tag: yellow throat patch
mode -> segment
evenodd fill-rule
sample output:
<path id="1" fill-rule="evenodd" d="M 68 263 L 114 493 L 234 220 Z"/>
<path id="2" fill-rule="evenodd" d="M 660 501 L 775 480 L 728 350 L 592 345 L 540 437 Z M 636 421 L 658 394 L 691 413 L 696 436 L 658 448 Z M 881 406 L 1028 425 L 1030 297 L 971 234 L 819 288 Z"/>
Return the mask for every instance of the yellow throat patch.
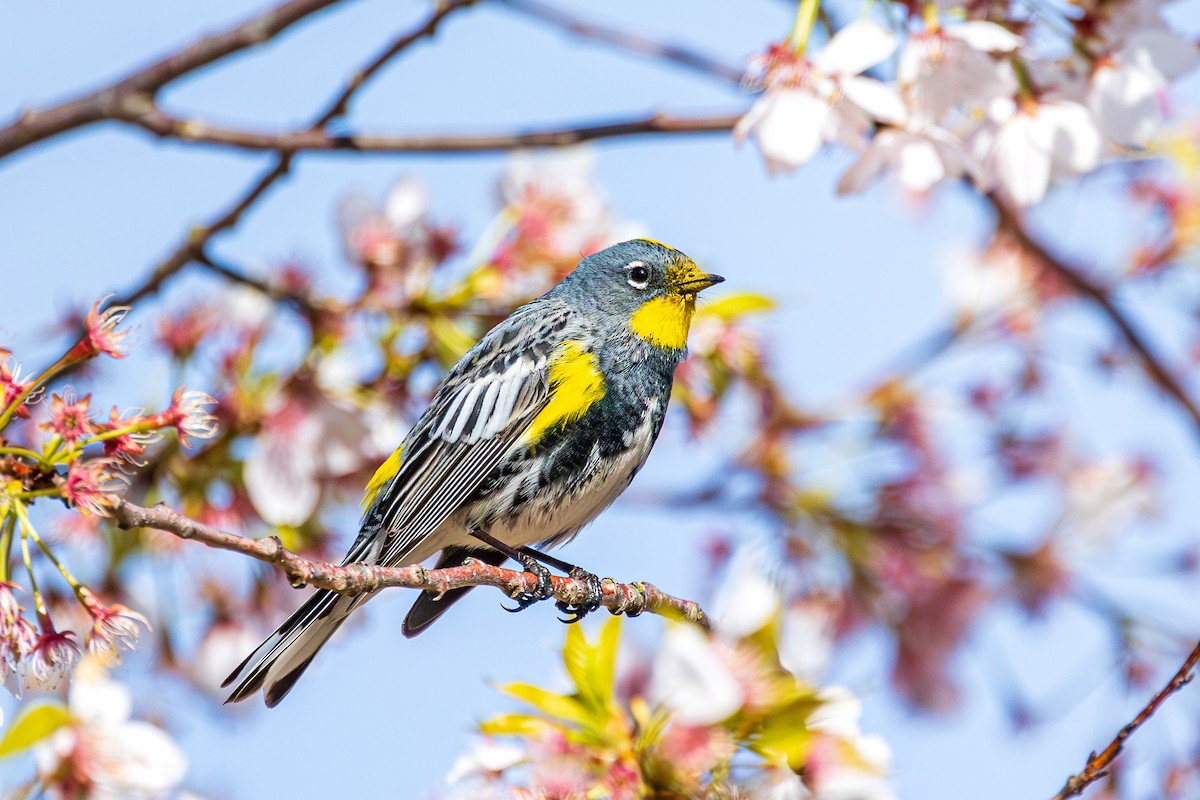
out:
<path id="1" fill-rule="evenodd" d="M 548 376 L 550 391 L 550 401 L 533 420 L 522 438 L 523 443 L 534 445 L 549 431 L 575 421 L 584 415 L 590 407 L 604 397 L 607 388 L 595 354 L 585 349 L 581 342 L 568 340 L 560 344 L 549 363 Z"/>
<path id="2" fill-rule="evenodd" d="M 657 346 L 675 349 L 684 349 L 687 345 L 687 336 L 695 309 L 696 292 L 679 292 L 669 289 L 667 293 L 647 301 L 631 316 L 630 323 L 632 331 L 641 338 Z M 691 259 L 681 258 L 666 269 L 668 285 L 684 284 L 702 279 L 706 276 Z"/>

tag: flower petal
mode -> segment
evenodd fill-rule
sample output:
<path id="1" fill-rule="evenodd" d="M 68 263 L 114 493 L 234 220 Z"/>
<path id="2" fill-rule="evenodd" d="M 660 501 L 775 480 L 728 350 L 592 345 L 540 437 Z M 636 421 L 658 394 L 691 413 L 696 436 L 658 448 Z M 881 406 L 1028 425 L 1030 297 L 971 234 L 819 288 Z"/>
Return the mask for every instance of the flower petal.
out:
<path id="1" fill-rule="evenodd" d="M 1033 205 L 1044 197 L 1049 184 L 1051 168 L 1050 153 L 1046 143 L 1040 138 L 1035 117 L 1019 111 L 1000 131 L 996 137 L 993 155 L 993 164 L 997 180 L 1015 202 L 1021 205 Z"/>
<path id="2" fill-rule="evenodd" d="M 836 33 L 820 51 L 812 56 L 812 63 L 826 73 L 847 76 L 856 75 L 880 63 L 890 57 L 897 45 L 896 37 L 880 25 L 870 20 L 859 20 L 846 26 Z"/>
<path id="3" fill-rule="evenodd" d="M 315 454 L 307 446 L 295 447 L 288 438 L 272 436 L 263 433 L 255 438 L 244 466 L 244 482 L 250 501 L 263 520 L 272 525 L 299 526 L 308 520 L 318 505 L 320 489 L 315 477 Z"/>
<path id="4" fill-rule="evenodd" d="M 891 161 L 898 143 L 894 131 L 881 131 L 856 163 L 843 174 L 838 183 L 837 190 L 839 194 L 847 194 L 861 192 L 882 173 Z"/>
<path id="5" fill-rule="evenodd" d="M 947 35 L 957 39 L 977 50 L 988 52 L 1011 52 L 1019 48 L 1023 42 L 1022 37 L 995 23 L 976 20 L 962 23 L 947 30 Z"/>
<path id="6" fill-rule="evenodd" d="M 736 679 L 725 666 L 708 639 L 692 626 L 672 625 L 668 629 L 655 661 L 649 696 L 675 712 L 675 718 L 684 724 L 705 725 L 717 723 L 727 718 L 741 706 L 741 691 Z"/>
<path id="7" fill-rule="evenodd" d="M 842 80 L 840 85 L 845 97 L 880 121 L 901 126 L 907 118 L 907 111 L 899 92 L 892 86 L 870 78 L 856 77 L 847 77 Z"/>
<path id="8" fill-rule="evenodd" d="M 400 232 L 414 225 L 424 217 L 428 202 L 426 189 L 422 181 L 412 176 L 400 180 L 390 189 L 385 202 L 385 217 L 395 231 Z"/>
<path id="9" fill-rule="evenodd" d="M 802 90 L 782 90 L 769 93 L 758 100 L 747 115 L 740 120 L 735 130 L 735 136 L 743 139 L 752 131 L 771 173 L 790 170 L 808 162 L 820 150 L 823 129 L 830 112 L 829 106 L 822 100 Z"/>
<path id="10" fill-rule="evenodd" d="M 1117 56 L 1117 60 L 1144 70 L 1163 87 L 1171 81 L 1196 68 L 1200 63 L 1200 54 L 1195 45 L 1183 37 L 1171 31 L 1161 30 L 1143 30 L 1131 36 Z"/>
<path id="11" fill-rule="evenodd" d="M 904 186 L 913 191 L 926 191 L 943 179 L 947 173 L 946 166 L 933 142 L 921 136 L 908 135 L 904 137 L 897 154 L 897 177 Z"/>
<path id="12" fill-rule="evenodd" d="M 1048 139 L 1052 161 L 1057 169 L 1066 169 L 1081 175 L 1094 170 L 1100 158 L 1103 143 L 1102 137 L 1089 110 L 1081 104 L 1070 102 L 1045 103 L 1039 108 L 1038 122 L 1048 130 Z"/>

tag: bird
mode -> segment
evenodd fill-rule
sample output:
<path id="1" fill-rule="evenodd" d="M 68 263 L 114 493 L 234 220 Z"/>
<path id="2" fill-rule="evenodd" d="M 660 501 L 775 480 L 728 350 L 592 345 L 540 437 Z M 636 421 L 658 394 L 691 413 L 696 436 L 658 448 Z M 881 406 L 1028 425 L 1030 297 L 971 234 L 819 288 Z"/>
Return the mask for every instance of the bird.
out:
<path id="1" fill-rule="evenodd" d="M 637 239 L 616 244 L 581 259 L 576 268 L 545 294 L 516 309 L 469 350 L 436 388 L 429 405 L 394 453 L 379 468 L 366 487 L 360 531 L 342 562 L 398 567 L 421 563 L 439 553 L 435 569 L 460 565 L 470 557 L 498 567 L 511 557 L 539 578 L 537 590 L 517 597 L 517 611 L 551 595 L 552 584 L 542 560 L 585 581 L 590 595 L 581 607 L 562 607 L 577 619 L 600 605 L 599 580 L 594 575 L 541 552 L 569 541 L 626 489 L 645 462 L 662 427 L 676 368 L 687 356 L 687 339 L 699 292 L 725 280 L 704 272 L 684 253 L 653 239 Z M 229 675 L 222 687 L 236 684 L 225 702 L 239 702 L 263 690 L 266 705 L 273 708 L 289 693 L 318 652 L 349 616 L 375 593 L 347 596 L 323 589 L 317 591 Z M 422 592 L 405 618 L 401 632 L 410 638 L 425 630 L 469 590 L 468 586 L 437 597 Z"/>

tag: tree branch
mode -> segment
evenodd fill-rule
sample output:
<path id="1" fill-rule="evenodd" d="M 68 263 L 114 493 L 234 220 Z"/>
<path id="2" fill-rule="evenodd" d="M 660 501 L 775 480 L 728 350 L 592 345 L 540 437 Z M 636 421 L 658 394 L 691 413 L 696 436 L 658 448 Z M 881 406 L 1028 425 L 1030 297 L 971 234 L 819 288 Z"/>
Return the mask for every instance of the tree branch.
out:
<path id="1" fill-rule="evenodd" d="M 460 152 L 493 152 L 535 147 L 563 147 L 594 140 L 655 134 L 728 133 L 744 112 L 695 117 L 677 116 L 661 113 L 609 122 L 529 131 L 470 135 L 437 133 L 422 135 L 334 134 L 316 127 L 301 131 L 275 132 L 225 128 L 171 116 L 155 106 L 125 119 L 161 137 L 248 151 L 273 151 L 282 153 L 281 160 L 299 152 L 451 153 Z"/>
<path id="2" fill-rule="evenodd" d="M 118 116 L 121 109 L 152 104 L 155 94 L 170 82 L 235 53 L 266 42 L 293 25 L 340 0 L 289 0 L 224 32 L 203 37 L 190 45 L 99 90 L 47 109 L 23 111 L 8 127 L 0 129 L 0 158 L 32 144 L 82 126 Z"/>
<path id="3" fill-rule="evenodd" d="M 1189 418 L 1200 435 L 1200 410 L 1178 379 L 1153 350 L 1144 336 L 1115 304 L 1109 291 L 1080 270 L 1052 254 L 1044 245 L 1035 239 L 1025 226 L 1018 209 L 992 191 L 985 196 L 996 212 L 999 225 L 1011 234 L 1020 246 L 1066 283 L 1076 293 L 1094 304 L 1110 321 L 1137 358 L 1148 377 L 1176 402 Z"/>
<path id="4" fill-rule="evenodd" d="M 1108 746 L 1098 754 L 1094 752 L 1090 755 L 1083 771 L 1069 778 L 1062 789 L 1051 800 L 1063 800 L 1080 795 L 1087 786 L 1106 775 L 1111 764 L 1122 750 L 1128 738 L 1158 710 L 1168 697 L 1178 691 L 1193 679 L 1193 670 L 1200 661 L 1200 642 L 1195 647 L 1179 669 L 1164 688 L 1160 690 L 1132 721 L 1124 726 Z"/>
<path id="5" fill-rule="evenodd" d="M 294 587 L 312 586 L 350 595 L 391 587 L 404 587 L 424 590 L 439 596 L 453 589 L 478 586 L 495 586 L 510 596 L 536 590 L 538 579 L 534 574 L 487 565 L 473 559 L 463 566 L 433 570 L 421 566 L 389 567 L 361 564 L 338 566 L 301 557 L 285 549 L 277 538 L 254 539 L 221 530 L 187 518 L 163 505 L 146 508 L 121 499 L 112 510 L 112 516 L 123 529 L 143 527 L 171 533 L 183 539 L 192 539 L 214 548 L 240 553 L 272 565 L 286 576 Z M 648 583 L 620 584 L 606 577 L 601 581 L 602 605 L 615 615 L 635 616 L 647 612 L 673 619 L 689 621 L 709 629 L 710 619 L 696 602 L 670 596 Z M 553 598 L 571 604 L 581 604 L 587 596 L 586 581 L 552 575 Z"/>
<path id="6" fill-rule="evenodd" d="M 214 236 L 237 225 L 245 213 L 290 171 L 294 152 L 281 148 L 267 148 L 280 151 L 274 164 L 265 172 L 227 209 L 206 225 L 194 228 L 169 256 L 157 265 L 138 287 L 111 302 L 115 305 L 127 305 L 156 292 L 164 281 L 201 255 Z M 386 64 L 421 39 L 434 35 L 443 20 L 454 12 L 474 4 L 475 0 L 452 0 L 440 4 L 421 24 L 399 36 L 355 73 L 338 93 L 314 118 L 306 132 L 316 133 L 346 114 L 351 100 Z M 163 114 L 153 103 L 140 105 L 138 113 L 125 119 L 139 124 Z"/>
<path id="7" fill-rule="evenodd" d="M 539 21 L 559 28 L 578 37 L 602 42 L 636 54 L 659 58 L 739 87 L 742 83 L 743 70 L 720 62 L 696 51 L 629 32 L 587 21 L 535 0 L 503 0 L 502 6 Z"/>

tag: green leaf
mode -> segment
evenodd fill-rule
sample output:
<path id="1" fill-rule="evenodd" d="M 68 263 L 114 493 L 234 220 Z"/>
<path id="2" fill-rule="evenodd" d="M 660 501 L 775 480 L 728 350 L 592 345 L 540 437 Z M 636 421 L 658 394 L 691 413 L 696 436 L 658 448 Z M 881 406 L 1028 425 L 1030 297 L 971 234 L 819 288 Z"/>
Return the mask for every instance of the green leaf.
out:
<path id="1" fill-rule="evenodd" d="M 501 736 L 530 736 L 537 735 L 554 725 L 544 718 L 528 714 L 521 714 L 514 713 L 499 715 L 480 723 L 479 729 L 482 734 Z"/>
<path id="2" fill-rule="evenodd" d="M 475 336 L 468 332 L 451 320 L 439 317 L 432 320 L 429 325 L 429 330 L 436 344 L 439 358 L 443 363 L 452 364 L 458 361 L 475 342 Z"/>
<path id="3" fill-rule="evenodd" d="M 550 716 L 579 725 L 587 724 L 590 720 L 590 716 L 577 700 L 551 692 L 540 687 L 521 683 L 512 683 L 500 688 L 507 694 L 532 706 L 538 710 Z"/>
<path id="4" fill-rule="evenodd" d="M 590 648 L 579 625 L 568 626 L 567 633 L 562 652 L 564 667 L 580 694 L 587 694 L 585 687 L 589 682 Z"/>
<path id="5" fill-rule="evenodd" d="M 617 658 L 620 636 L 621 616 L 611 616 L 602 626 L 597 643 L 596 652 L 596 683 L 603 690 L 602 699 L 606 704 L 611 701 L 614 691 Z"/>
<path id="6" fill-rule="evenodd" d="M 754 313 L 761 313 L 775 309 L 775 302 L 764 295 L 753 293 L 740 293 L 723 297 L 711 303 L 700 306 L 697 310 L 697 316 L 713 315 L 727 322 Z"/>
<path id="7" fill-rule="evenodd" d="M 33 704 L 24 709 L 14 721 L 0 742 L 0 758 L 23 752 L 35 744 L 47 738 L 60 728 L 71 722 L 72 717 L 64 704 L 48 703 Z"/>
<path id="8" fill-rule="evenodd" d="M 589 645 L 579 625 L 569 627 L 563 650 L 563 658 L 565 669 L 575 684 L 580 697 L 593 711 L 600 712 L 600 716 L 593 722 L 602 727 L 608 715 L 608 706 L 614 694 L 615 665 L 620 633 L 620 618 L 613 616 L 602 627 L 595 645 Z"/>

